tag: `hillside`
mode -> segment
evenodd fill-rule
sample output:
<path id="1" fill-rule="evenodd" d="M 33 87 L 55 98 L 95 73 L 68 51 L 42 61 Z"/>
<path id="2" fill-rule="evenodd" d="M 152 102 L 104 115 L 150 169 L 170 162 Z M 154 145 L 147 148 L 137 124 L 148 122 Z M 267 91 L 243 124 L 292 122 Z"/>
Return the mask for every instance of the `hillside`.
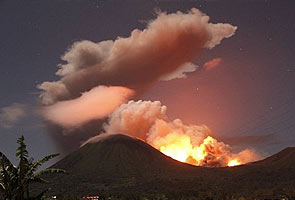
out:
<path id="1" fill-rule="evenodd" d="M 208 168 L 198 167 L 176 161 L 166 156 L 141 140 L 118 134 L 107 137 L 95 143 L 91 143 L 87 144 L 55 164 L 51 167 L 66 169 L 70 175 L 61 175 L 53 177 L 47 177 L 51 182 L 51 194 L 58 195 L 71 195 L 76 196 L 91 195 L 108 195 L 113 194 L 130 199 L 135 199 L 136 197 L 163 194 L 171 199 L 179 199 L 184 196 L 187 197 L 192 196 L 199 197 L 199 199 L 210 197 L 214 199 L 222 199 L 231 196 L 249 196 L 261 198 L 278 196 L 282 194 L 286 195 L 294 195 L 295 183 L 295 148 L 288 148 L 277 154 L 263 160 L 245 165 L 229 168 Z"/>
<path id="2" fill-rule="evenodd" d="M 281 168 L 279 169 L 286 168 L 294 168 L 295 164 L 295 147 L 288 147 L 278 153 L 267 158 L 263 160 L 252 163 L 254 165 L 266 166 L 270 166 L 273 168 Z"/>
<path id="3" fill-rule="evenodd" d="M 132 138 L 121 134 L 119 135 L 111 135 L 95 143 L 88 143 L 77 151 L 74 152 L 55 164 L 54 167 L 67 169 L 69 173 L 76 174 L 91 174 L 97 176 L 102 176 L 112 174 L 112 175 L 121 176 L 122 174 L 130 176 L 131 175 L 138 175 L 149 176 L 152 174 L 162 174 L 168 172 L 180 170 L 182 168 L 194 168 L 193 166 L 187 165 L 176 161 L 166 156 L 146 143 L 138 139 Z"/>

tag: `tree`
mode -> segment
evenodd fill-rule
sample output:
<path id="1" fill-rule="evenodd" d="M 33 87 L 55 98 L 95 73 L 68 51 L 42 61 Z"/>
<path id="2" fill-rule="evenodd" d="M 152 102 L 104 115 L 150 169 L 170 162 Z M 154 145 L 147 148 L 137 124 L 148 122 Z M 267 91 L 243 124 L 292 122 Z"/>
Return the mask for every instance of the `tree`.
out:
<path id="1" fill-rule="evenodd" d="M 38 161 L 34 161 L 34 159 L 29 157 L 24 141 L 24 137 L 22 136 L 17 140 L 18 146 L 16 153 L 16 155 L 19 160 L 18 165 L 14 166 L 10 160 L 0 151 L 0 191 L 3 195 L 6 200 L 17 200 L 40 199 L 48 190 L 48 189 L 42 192 L 34 198 L 30 197 L 29 185 L 32 183 L 46 183 L 47 181 L 42 178 L 43 174 L 61 173 L 65 173 L 65 171 L 61 169 L 48 168 L 43 170 L 39 171 L 38 170 L 43 164 L 59 155 L 60 154 L 53 154 L 46 156 Z"/>
<path id="2" fill-rule="evenodd" d="M 0 169 L 1 173 L 0 178 L 0 191 L 5 199 L 12 199 L 15 193 L 16 193 L 17 183 L 17 170 L 16 168 L 5 155 L 1 152 L 0 153 Z"/>

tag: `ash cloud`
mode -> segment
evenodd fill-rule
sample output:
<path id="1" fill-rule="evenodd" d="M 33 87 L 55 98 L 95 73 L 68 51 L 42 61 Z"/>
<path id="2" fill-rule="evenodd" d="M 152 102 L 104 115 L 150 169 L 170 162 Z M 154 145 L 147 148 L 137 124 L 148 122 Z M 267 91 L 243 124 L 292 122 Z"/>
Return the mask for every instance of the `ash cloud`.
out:
<path id="1" fill-rule="evenodd" d="M 20 120 L 26 115 L 26 109 L 25 105 L 18 103 L 14 103 L 10 105 L 5 107 L 0 108 L 0 127 L 2 127 L 7 129 L 11 128 Z"/>
<path id="2" fill-rule="evenodd" d="M 52 104 L 61 100 L 76 98 L 83 92 L 87 91 L 99 85 L 115 85 L 128 87 L 134 89 L 140 89 L 149 84 L 157 80 L 164 75 L 172 73 L 184 64 L 191 61 L 203 48 L 212 48 L 217 45 L 225 38 L 231 37 L 235 32 L 237 28 L 229 24 L 215 24 L 209 23 L 209 17 L 196 9 L 192 9 L 190 12 L 186 13 L 179 12 L 170 14 L 164 13 L 160 13 L 156 19 L 149 22 L 146 29 L 142 30 L 134 29 L 128 38 L 119 37 L 114 41 L 104 41 L 97 43 L 89 41 L 84 41 L 76 42 L 61 58 L 67 63 L 59 65 L 60 69 L 56 73 L 62 78 L 56 82 L 44 82 L 38 87 L 44 91 L 40 97 L 44 105 Z"/>
<path id="3" fill-rule="evenodd" d="M 62 115 L 58 108 L 64 107 L 70 109 L 74 102 L 80 102 L 81 95 L 92 90 L 94 88 L 102 85 L 109 86 L 119 86 L 128 88 L 134 91 L 133 96 L 129 96 L 124 100 L 131 99 L 138 99 L 143 92 L 153 83 L 160 80 L 171 80 L 177 78 L 186 78 L 186 73 L 195 71 L 198 67 L 190 63 L 196 58 L 202 49 L 210 49 L 219 44 L 223 39 L 231 37 L 235 32 L 237 27 L 227 24 L 220 23 L 214 24 L 209 22 L 210 18 L 198 10 L 194 8 L 187 13 L 179 12 L 168 14 L 164 12 L 158 14 L 157 18 L 150 21 L 144 30 L 134 29 L 128 38 L 118 37 L 115 41 L 110 40 L 98 42 L 98 43 L 86 40 L 75 42 L 65 53 L 61 58 L 65 62 L 59 65 L 59 70 L 55 73 L 61 78 L 53 82 L 44 82 L 37 87 L 43 91 L 40 96 L 40 101 L 43 106 L 44 111 L 42 113 L 46 120 L 51 120 L 50 125 L 55 124 L 60 127 L 48 129 L 53 130 L 63 130 L 60 132 L 68 132 L 68 126 L 75 126 L 78 131 L 69 131 L 73 134 L 80 135 L 81 141 L 90 136 L 81 134 L 85 126 L 90 126 L 86 122 L 94 119 L 106 117 L 109 112 L 104 112 L 105 116 L 92 113 L 83 118 L 83 123 L 76 121 L 59 123 L 62 119 Z M 101 112 L 97 109 L 92 109 L 85 103 L 80 103 L 78 109 L 93 112 Z M 99 102 L 107 102 L 109 99 L 101 95 Z M 96 103 L 97 108 L 103 108 L 102 104 Z M 97 133 L 100 130 L 92 130 L 93 134 Z M 59 122 L 55 121 L 56 118 L 60 118 Z"/>

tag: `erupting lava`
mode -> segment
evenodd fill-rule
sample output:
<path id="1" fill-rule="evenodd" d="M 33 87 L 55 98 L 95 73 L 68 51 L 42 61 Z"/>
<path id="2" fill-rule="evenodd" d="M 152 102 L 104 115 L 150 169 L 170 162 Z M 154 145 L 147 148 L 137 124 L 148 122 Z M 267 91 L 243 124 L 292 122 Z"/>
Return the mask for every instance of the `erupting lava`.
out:
<path id="1" fill-rule="evenodd" d="M 181 134 L 174 132 L 167 135 L 163 138 L 158 138 L 152 145 L 166 155 L 176 160 L 198 166 L 208 166 L 219 167 L 226 166 L 230 167 L 242 164 L 237 157 L 237 155 L 232 154 L 229 146 L 221 142 L 219 142 L 211 136 L 207 136 L 200 145 L 192 145 L 191 138 L 187 135 Z"/>
<path id="2" fill-rule="evenodd" d="M 240 165 L 240 162 L 239 161 L 234 159 L 234 160 L 229 161 L 227 166 L 231 167 L 234 166 Z"/>
<path id="3" fill-rule="evenodd" d="M 129 101 L 128 104 L 123 104 L 111 114 L 108 122 L 104 127 L 106 133 L 110 134 L 114 133 L 123 133 L 127 135 L 139 138 L 143 140 L 158 150 L 176 160 L 198 166 L 213 167 L 222 167 L 238 165 L 257 160 L 258 156 L 254 151 L 248 149 L 244 150 L 237 154 L 232 153 L 232 150 L 230 146 L 213 138 L 211 130 L 205 125 L 186 125 L 179 119 L 169 120 L 168 116 L 166 115 L 167 107 L 162 105 L 159 101 L 151 102 L 153 101 Z"/>

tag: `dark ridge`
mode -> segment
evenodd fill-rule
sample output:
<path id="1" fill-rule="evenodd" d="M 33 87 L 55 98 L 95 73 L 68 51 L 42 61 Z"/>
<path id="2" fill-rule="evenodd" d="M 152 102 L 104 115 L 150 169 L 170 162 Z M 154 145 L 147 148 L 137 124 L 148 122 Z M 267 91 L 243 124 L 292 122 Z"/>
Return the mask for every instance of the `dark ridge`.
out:
<path id="1" fill-rule="evenodd" d="M 260 165 L 270 166 L 282 168 L 294 167 L 295 165 L 295 147 L 289 147 L 284 149 L 278 153 L 260 161 L 258 161 L 251 164 Z"/>
<path id="2" fill-rule="evenodd" d="M 67 169 L 70 173 L 83 173 L 95 175 L 96 174 L 126 174 L 131 173 L 144 175 L 145 174 L 160 172 L 170 170 L 179 170 L 179 168 L 196 168 L 193 166 L 179 162 L 163 154 L 146 143 L 144 141 L 121 134 L 116 134 L 105 137 L 101 137 L 99 141 L 93 143 L 89 143 L 85 145 L 78 150 L 70 154 L 51 167 Z"/>
<path id="3" fill-rule="evenodd" d="M 268 198 L 268 194 L 277 195 L 286 194 L 295 196 L 295 148 L 288 148 L 270 157 L 260 161 L 244 165 L 231 168 L 227 167 L 223 168 L 210 168 L 198 167 L 176 161 L 166 156 L 143 141 L 135 138 L 120 134 L 100 138 L 97 142 L 87 144 L 58 162 L 51 167 L 65 169 L 70 175 L 46 176 L 51 181 L 50 186 L 52 189 L 50 194 L 63 196 L 68 195 L 84 196 L 85 195 L 117 195 L 129 199 L 138 199 L 139 197 L 160 194 L 164 194 L 171 199 L 181 199 L 180 197 L 198 196 L 202 199 L 210 194 L 213 199 L 223 199 L 229 196 L 237 195 L 260 199 Z M 38 185 L 36 188 L 41 189 Z"/>

